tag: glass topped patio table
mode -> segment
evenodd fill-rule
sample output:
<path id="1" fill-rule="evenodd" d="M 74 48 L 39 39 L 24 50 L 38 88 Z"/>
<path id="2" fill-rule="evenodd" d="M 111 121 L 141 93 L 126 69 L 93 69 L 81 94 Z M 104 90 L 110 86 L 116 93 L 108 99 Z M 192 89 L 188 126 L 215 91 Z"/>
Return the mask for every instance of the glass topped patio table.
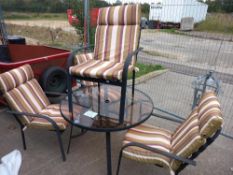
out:
<path id="1" fill-rule="evenodd" d="M 122 131 L 136 126 L 146 121 L 150 117 L 153 110 L 153 103 L 150 97 L 143 92 L 136 89 L 132 98 L 131 91 L 131 87 L 127 87 L 127 92 L 125 110 L 124 121 L 119 123 L 119 118 L 120 92 L 120 88 L 116 86 L 103 85 L 97 86 L 87 87 L 73 91 L 72 95 L 73 115 L 69 115 L 68 108 L 68 99 L 67 97 L 62 100 L 60 104 L 60 108 L 62 115 L 71 125 L 87 130 L 98 132 L 106 132 L 106 144 L 107 166 L 107 174 L 112 175 L 111 152 L 111 132 Z"/>

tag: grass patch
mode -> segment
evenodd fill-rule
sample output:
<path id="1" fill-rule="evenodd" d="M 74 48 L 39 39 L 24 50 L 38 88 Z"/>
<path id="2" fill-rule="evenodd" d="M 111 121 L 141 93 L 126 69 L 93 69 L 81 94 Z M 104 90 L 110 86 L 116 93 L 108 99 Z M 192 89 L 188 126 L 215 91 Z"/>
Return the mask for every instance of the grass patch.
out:
<path id="1" fill-rule="evenodd" d="M 160 29 L 161 33 L 162 32 L 173 34 L 179 34 L 177 31 L 177 29 L 173 28 L 169 29 Z"/>
<path id="2" fill-rule="evenodd" d="M 139 72 L 136 72 L 136 78 L 140 77 L 154 71 L 163 70 L 164 70 L 164 67 L 161 65 L 149 64 L 137 63 L 136 66 L 137 67 L 139 68 Z M 129 72 L 128 79 L 132 79 L 132 73 L 130 73 Z"/>
<path id="3" fill-rule="evenodd" d="M 233 16 L 231 14 L 215 13 L 213 14 L 208 15 L 206 20 L 196 25 L 195 30 L 200 31 L 216 32 L 220 33 L 233 34 Z"/>
<path id="4" fill-rule="evenodd" d="M 5 12 L 4 15 L 5 19 L 10 20 L 39 20 L 43 19 L 50 20 L 62 20 L 67 19 L 67 17 L 66 13 L 28 13 L 12 12 Z"/>

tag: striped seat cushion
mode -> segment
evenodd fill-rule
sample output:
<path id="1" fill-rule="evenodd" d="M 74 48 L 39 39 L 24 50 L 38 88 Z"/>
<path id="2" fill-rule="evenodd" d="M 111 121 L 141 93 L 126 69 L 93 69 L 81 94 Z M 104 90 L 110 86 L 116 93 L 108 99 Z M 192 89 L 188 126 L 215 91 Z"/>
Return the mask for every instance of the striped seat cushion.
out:
<path id="1" fill-rule="evenodd" d="M 53 104 L 46 107 L 46 108 L 42 110 L 39 114 L 46 116 L 50 118 L 54 121 L 55 121 L 58 126 L 60 130 L 65 130 L 68 125 L 67 121 L 62 117 L 60 110 L 60 105 L 56 104 Z M 29 127 L 36 128 L 42 128 L 50 130 L 54 130 L 54 128 L 52 124 L 45 119 L 39 118 L 34 117 L 29 126 Z M 67 114 L 66 114 L 68 117 L 68 110 L 67 108 Z M 63 111 L 64 113 L 64 108 Z"/>
<path id="2" fill-rule="evenodd" d="M 222 112 L 221 114 L 220 104 L 214 92 L 206 92 L 202 97 L 198 106 L 198 109 L 199 115 L 198 115 L 200 123 L 200 132 L 203 137 L 207 138 L 212 136 L 216 131 L 220 129 L 223 123 Z"/>
<path id="3" fill-rule="evenodd" d="M 190 157 L 194 152 L 198 151 L 199 148 L 205 143 L 205 139 L 201 137 L 199 130 L 199 126 L 198 113 L 197 109 L 194 109 L 192 113 L 190 115 L 177 129 L 172 136 L 172 153 L 173 153 L 179 156 L 186 158 Z M 171 163 L 171 168 L 175 171 L 178 169 L 181 164 L 181 162 L 180 161 L 172 160 Z"/>
<path id="4" fill-rule="evenodd" d="M 121 80 L 122 78 L 123 67 L 124 65 L 120 63 L 118 63 L 111 61 L 92 60 L 89 60 L 84 63 L 79 65 L 77 65 L 70 67 L 70 74 L 83 77 L 88 77 L 101 79 L 110 80 Z M 133 70 L 133 66 L 130 66 L 129 68 L 129 72 L 131 72 Z"/>
<path id="5" fill-rule="evenodd" d="M 122 144 L 126 144 L 132 142 L 136 142 L 144 144 L 153 148 L 155 148 L 168 152 L 172 151 L 171 150 L 171 140 L 172 136 L 170 131 L 164 129 L 158 128 L 151 126 L 145 125 L 141 125 L 134 128 L 130 129 L 129 129 L 125 136 L 125 138 Z M 170 159 L 166 157 L 137 147 L 127 147 L 123 152 L 123 156 L 137 161 L 148 163 L 156 164 L 162 166 L 168 167 L 170 166 L 169 161 L 170 163 Z"/>

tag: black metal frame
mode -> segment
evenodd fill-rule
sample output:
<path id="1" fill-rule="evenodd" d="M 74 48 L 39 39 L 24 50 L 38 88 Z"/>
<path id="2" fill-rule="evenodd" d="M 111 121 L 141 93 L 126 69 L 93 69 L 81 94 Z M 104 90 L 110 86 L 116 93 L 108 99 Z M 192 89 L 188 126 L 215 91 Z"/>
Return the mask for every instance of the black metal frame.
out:
<path id="1" fill-rule="evenodd" d="M 124 149 L 131 146 L 135 146 L 141 148 L 142 148 L 155 153 L 160 154 L 169 158 L 177 160 L 182 162 L 182 163 L 178 169 L 176 170 L 175 175 L 177 175 L 185 168 L 190 164 L 191 165 L 196 166 L 196 162 L 193 160 L 196 158 L 210 145 L 214 142 L 219 135 L 220 135 L 222 128 L 220 128 L 213 136 L 206 139 L 206 143 L 199 148 L 197 152 L 193 153 L 190 158 L 187 159 L 176 155 L 171 153 L 166 152 L 155 148 L 150 147 L 146 145 L 140 143 L 132 142 L 125 145 L 121 148 L 119 156 L 116 175 L 119 175 L 120 168 L 122 156 L 122 153 Z M 171 118 L 167 118 L 163 116 L 160 115 L 157 117 L 172 121 L 174 122 L 181 123 L 181 121 L 179 120 L 174 120 Z M 152 114 L 153 116 L 157 116 L 156 114 Z"/>
<path id="2" fill-rule="evenodd" d="M 122 123 L 123 123 L 124 119 L 124 110 L 126 94 L 127 81 L 128 69 L 129 65 L 132 63 L 132 59 L 135 54 L 136 61 L 135 59 L 135 64 L 137 61 L 137 56 L 138 52 L 142 50 L 142 48 L 139 48 L 139 43 L 141 35 L 141 30 L 140 28 L 139 35 L 138 45 L 136 50 L 128 54 L 124 64 L 122 76 L 122 80 L 120 81 L 114 81 L 102 79 L 90 78 L 78 76 L 75 76 L 77 79 L 95 82 L 109 84 L 119 86 L 121 86 L 121 96 L 120 111 L 119 122 Z M 75 50 L 69 55 L 68 60 L 67 68 L 68 76 L 68 86 L 67 84 L 68 92 L 68 99 L 70 99 L 72 96 L 72 87 L 71 83 L 72 81 L 72 77 L 69 72 L 69 68 L 73 65 L 73 60 L 77 52 L 84 50 L 84 51 L 88 50 L 94 46 L 87 46 L 85 47 L 79 48 Z M 134 95 L 135 81 L 135 71 L 133 68 L 132 83 L 132 99 Z M 71 113 L 73 111 L 71 105 L 72 105 L 72 101 L 69 100 L 69 107 Z"/>
<path id="3" fill-rule="evenodd" d="M 64 130 L 60 130 L 58 126 L 55 121 L 54 121 L 50 118 L 47 116 L 38 114 L 34 114 L 25 112 L 21 112 L 8 110 L 6 112 L 13 115 L 20 126 L 22 139 L 23 145 L 24 150 L 26 150 L 26 143 L 25 139 L 24 130 L 26 129 L 27 125 L 23 124 L 23 122 L 19 119 L 23 116 L 28 116 L 40 118 L 47 120 L 50 124 L 51 123 L 54 129 L 54 130 L 51 131 L 55 131 L 58 139 L 59 146 L 62 156 L 63 161 L 66 161 L 66 158 L 62 141 L 61 135 L 63 131 Z"/>
<path id="4" fill-rule="evenodd" d="M 65 120 L 71 124 L 73 128 L 74 126 L 76 127 L 83 128 L 81 129 L 88 130 L 98 132 L 105 132 L 106 150 L 107 169 L 107 173 L 108 175 L 112 175 L 112 171 L 111 148 L 111 133 L 114 132 L 126 130 L 136 126 L 146 121 L 151 115 L 153 111 L 153 102 L 149 96 L 143 92 L 137 89 L 136 90 L 135 92 L 138 91 L 143 94 L 148 98 L 148 102 L 150 102 L 152 106 L 151 105 L 151 109 L 148 113 L 144 113 L 142 114 L 148 116 L 141 120 L 137 120 L 137 122 L 128 126 L 124 125 L 124 127 L 120 128 L 104 128 L 106 127 L 100 128 L 95 128 L 87 127 L 87 126 L 76 123 L 74 123 L 72 119 L 68 120 L 68 118 L 64 115 L 62 111 L 62 107 L 60 107 L 61 113 Z M 135 99 L 131 99 L 134 100 L 133 103 L 138 103 Z M 119 102 L 121 100 L 116 100 L 118 101 L 114 101 L 113 103 Z M 90 87 L 92 88 L 96 88 L 100 89 L 97 87 Z M 98 98 L 98 102 L 100 99 L 101 98 Z M 98 96 L 100 95 L 98 94 L 97 94 Z M 61 102 L 60 105 L 62 104 Z"/>
<path id="5" fill-rule="evenodd" d="M 132 62 L 133 55 L 134 56 L 136 56 L 136 62 L 137 60 L 137 56 L 138 52 L 142 50 L 142 48 L 138 48 L 138 49 L 128 54 L 128 55 L 124 64 L 122 76 L 122 80 L 108 80 L 95 78 L 83 77 L 79 76 L 75 76 L 70 75 L 69 68 L 73 65 L 73 61 L 77 53 L 84 50 L 85 51 L 90 50 L 91 47 L 94 47 L 92 46 L 88 46 L 86 47 L 82 47 L 75 50 L 69 55 L 68 60 L 67 67 L 68 77 L 67 84 L 68 90 L 68 94 L 69 112 L 73 113 L 71 112 L 73 111 L 72 104 L 72 81 L 73 77 L 77 78 L 75 79 L 90 81 L 94 82 L 98 82 L 98 84 L 102 83 L 107 84 L 119 86 L 121 86 L 121 94 L 120 111 L 119 122 L 122 123 L 123 123 L 124 119 L 124 110 L 126 94 L 127 82 L 128 72 L 128 68 Z M 133 99 L 135 84 L 135 70 L 133 70 L 133 75 L 132 80 L 133 78 L 132 85 L 132 97 Z"/>
<path id="6" fill-rule="evenodd" d="M 190 164 L 194 166 L 196 165 L 196 162 L 192 160 L 183 158 L 178 156 L 174 154 L 163 151 L 156 148 L 153 148 L 143 144 L 134 142 L 130 142 L 132 143 L 129 143 L 123 146 L 120 151 L 118 162 L 117 168 L 117 172 L 116 175 L 119 175 L 120 167 L 121 163 L 122 155 L 124 149 L 129 147 L 132 146 L 137 147 L 148 150 L 149 151 L 159 154 L 160 154 L 169 158 L 177 160 L 185 163 Z"/>
<path id="7" fill-rule="evenodd" d="M 199 156 L 204 150 L 206 150 L 207 147 L 213 143 L 220 134 L 222 129 L 221 127 L 213 136 L 206 139 L 206 143 L 200 147 L 198 151 L 192 154 L 192 156 L 188 159 L 193 160 Z M 189 164 L 186 163 L 184 163 L 177 169 L 176 174 L 177 175 Z"/>

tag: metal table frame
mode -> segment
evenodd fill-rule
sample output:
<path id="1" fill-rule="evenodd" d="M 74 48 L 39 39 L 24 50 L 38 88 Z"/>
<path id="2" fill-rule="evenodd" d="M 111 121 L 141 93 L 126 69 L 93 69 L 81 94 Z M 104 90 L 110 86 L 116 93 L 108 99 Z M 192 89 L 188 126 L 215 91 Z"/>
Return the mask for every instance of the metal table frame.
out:
<path id="1" fill-rule="evenodd" d="M 79 124 L 75 123 L 72 121 L 67 119 L 64 115 L 62 111 L 62 109 L 61 112 L 62 116 L 70 123 L 71 123 L 71 130 L 73 126 L 76 126 L 82 129 L 98 132 L 105 132 L 106 142 L 106 150 L 107 168 L 107 175 L 112 175 L 112 169 L 111 146 L 111 132 L 115 132 L 129 129 L 143 123 L 144 122 L 150 117 L 153 111 L 153 102 L 150 97 L 141 91 L 136 89 L 135 90 L 134 94 L 135 93 L 139 92 L 146 96 L 151 103 L 151 112 L 147 114 L 146 115 L 148 116 L 143 119 L 139 121 L 138 122 L 128 126 L 125 126 L 121 128 L 92 128 Z M 100 97 L 98 94 L 98 113 L 100 112 L 99 109 L 99 105 L 100 101 L 99 97 Z M 71 132 L 71 136 L 70 136 L 72 139 L 72 131 Z M 99 85 L 98 87 L 98 91 L 100 89 Z M 68 151 L 69 149 L 70 144 L 69 142 Z M 130 102 L 133 103 L 134 103 L 134 101 Z M 60 110 L 61 108 L 61 106 L 60 105 Z M 133 98 L 132 100 L 134 100 Z M 119 124 L 121 124 L 120 122 Z"/>

